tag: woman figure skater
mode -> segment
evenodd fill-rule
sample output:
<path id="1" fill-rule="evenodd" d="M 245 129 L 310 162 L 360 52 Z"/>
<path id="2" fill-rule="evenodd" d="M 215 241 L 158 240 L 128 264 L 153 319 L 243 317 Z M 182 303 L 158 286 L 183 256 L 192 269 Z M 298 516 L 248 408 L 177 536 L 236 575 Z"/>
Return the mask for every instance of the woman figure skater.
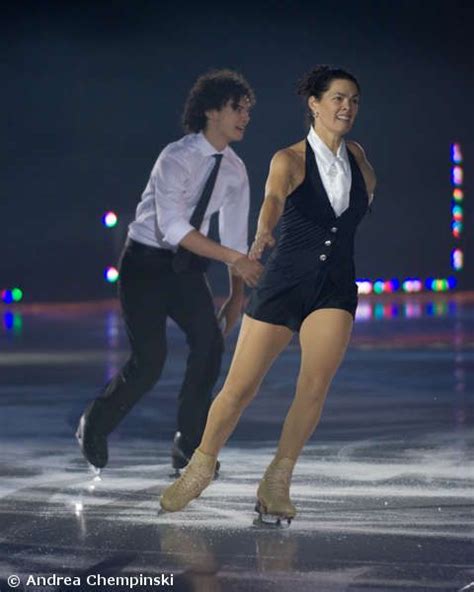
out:
<path id="1" fill-rule="evenodd" d="M 286 417 L 275 456 L 266 470 L 258 488 L 256 509 L 261 518 L 269 515 L 289 522 L 296 516 L 296 509 L 290 499 L 289 492 L 293 469 L 304 445 L 317 426 L 329 387 L 349 343 L 357 302 L 357 289 L 353 257 L 355 232 L 370 204 L 375 186 L 375 175 L 360 144 L 342 139 L 351 130 L 359 108 L 360 86 L 355 76 L 342 69 L 318 65 L 300 81 L 297 92 L 306 99 L 311 121 L 308 137 L 277 152 L 272 158 L 255 239 L 250 251 L 250 258 L 260 259 L 264 249 L 276 245 L 271 232 L 282 217 L 280 238 L 248 303 L 230 369 L 223 387 L 210 408 L 204 435 L 188 466 L 180 478 L 164 490 L 160 500 L 162 509 L 171 512 L 181 510 L 213 481 L 218 453 L 233 431 L 243 411 L 253 398 L 272 363 L 291 341 L 294 332 L 299 332 L 301 363 L 294 399 Z"/>

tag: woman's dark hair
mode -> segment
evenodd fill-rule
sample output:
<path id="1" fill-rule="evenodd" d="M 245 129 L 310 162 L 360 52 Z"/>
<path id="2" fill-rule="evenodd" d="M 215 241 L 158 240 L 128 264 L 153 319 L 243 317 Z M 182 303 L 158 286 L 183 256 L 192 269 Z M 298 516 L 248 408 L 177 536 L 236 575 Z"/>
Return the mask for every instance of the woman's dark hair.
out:
<path id="1" fill-rule="evenodd" d="M 198 132 L 206 128 L 207 123 L 206 110 L 221 109 L 229 100 L 233 100 L 233 107 L 236 108 L 240 100 L 245 97 L 250 101 L 251 106 L 255 104 L 255 96 L 253 90 L 242 75 L 234 71 L 228 69 L 214 70 L 199 77 L 190 91 L 185 104 L 182 118 L 182 122 L 185 132 Z"/>
<path id="2" fill-rule="evenodd" d="M 297 84 L 297 94 L 304 97 L 307 106 L 307 99 L 312 96 L 319 100 L 321 99 L 323 94 L 327 91 L 334 80 L 344 79 L 353 82 L 357 88 L 359 95 L 361 91 L 359 83 L 355 76 L 341 68 L 336 68 L 326 65 L 318 65 L 310 71 L 305 74 Z M 308 109 L 309 120 L 312 121 L 313 117 L 310 110 Z"/>

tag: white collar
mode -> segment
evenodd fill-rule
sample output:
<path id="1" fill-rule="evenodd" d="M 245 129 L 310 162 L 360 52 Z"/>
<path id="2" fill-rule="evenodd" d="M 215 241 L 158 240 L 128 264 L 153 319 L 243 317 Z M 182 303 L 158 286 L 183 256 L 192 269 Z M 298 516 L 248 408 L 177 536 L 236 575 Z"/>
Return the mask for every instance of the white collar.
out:
<path id="1" fill-rule="evenodd" d="M 218 151 L 207 139 L 202 131 L 196 134 L 196 138 L 197 144 L 201 152 L 206 156 L 211 156 L 215 154 L 223 154 L 224 156 L 228 154 L 230 150 L 229 146 L 226 146 L 222 151 Z"/>
<path id="2" fill-rule="evenodd" d="M 346 174 L 350 168 L 345 140 L 342 139 L 336 155 L 332 152 L 324 142 L 318 135 L 311 125 L 307 138 L 310 145 L 327 172 L 336 162 L 340 162 Z"/>

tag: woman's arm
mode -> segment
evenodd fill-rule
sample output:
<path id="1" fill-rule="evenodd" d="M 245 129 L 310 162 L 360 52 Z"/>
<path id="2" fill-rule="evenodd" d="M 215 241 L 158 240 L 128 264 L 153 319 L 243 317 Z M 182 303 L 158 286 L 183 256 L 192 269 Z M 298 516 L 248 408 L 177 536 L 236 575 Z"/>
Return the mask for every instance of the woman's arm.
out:
<path id="1" fill-rule="evenodd" d="M 297 184 L 295 181 L 295 172 L 300 164 L 301 157 L 292 148 L 287 148 L 279 151 L 274 155 L 270 164 L 270 168 L 265 187 L 265 195 L 263 203 L 260 210 L 256 234 L 255 238 L 249 253 L 249 259 L 260 259 L 265 248 L 274 246 L 275 240 L 272 234 L 283 212 L 287 196 L 293 191 Z"/>

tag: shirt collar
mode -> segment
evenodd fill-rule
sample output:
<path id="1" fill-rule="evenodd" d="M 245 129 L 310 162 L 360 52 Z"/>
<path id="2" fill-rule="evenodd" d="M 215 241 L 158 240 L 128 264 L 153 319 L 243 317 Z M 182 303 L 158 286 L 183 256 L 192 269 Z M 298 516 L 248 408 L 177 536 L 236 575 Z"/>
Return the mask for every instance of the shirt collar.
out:
<path id="1" fill-rule="evenodd" d="M 327 172 L 338 160 L 341 164 L 345 172 L 347 173 L 349 166 L 346 145 L 344 139 L 342 139 L 336 155 L 332 152 L 324 142 L 318 135 L 311 125 L 307 138 L 313 150 L 323 165 Z"/>
<path id="2" fill-rule="evenodd" d="M 230 148 L 227 146 L 221 151 L 217 151 L 215 147 L 208 141 L 202 131 L 196 134 L 197 145 L 202 154 L 206 156 L 211 156 L 215 154 L 221 154 L 225 156 L 229 153 Z"/>

